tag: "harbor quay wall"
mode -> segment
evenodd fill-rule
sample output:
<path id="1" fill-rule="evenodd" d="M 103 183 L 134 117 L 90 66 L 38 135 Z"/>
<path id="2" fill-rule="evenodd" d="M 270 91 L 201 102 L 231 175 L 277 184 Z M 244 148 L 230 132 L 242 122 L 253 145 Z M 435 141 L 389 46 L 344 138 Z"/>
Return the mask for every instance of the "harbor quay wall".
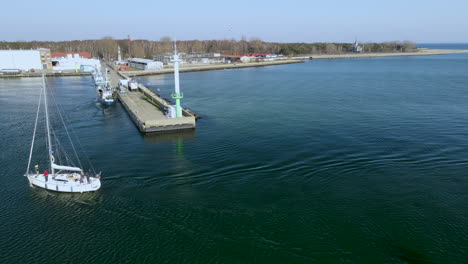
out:
<path id="1" fill-rule="evenodd" d="M 192 129 L 196 127 L 196 120 L 195 116 L 184 112 L 184 116 L 180 118 L 157 118 L 144 120 L 139 117 L 139 113 L 137 109 L 131 105 L 130 101 L 126 100 L 124 96 L 118 91 L 117 96 L 119 100 L 127 111 L 134 122 L 142 133 L 146 133 L 164 131 L 186 129 Z M 152 99 L 156 102 L 156 97 Z M 161 111 L 163 109 L 157 108 Z"/>
<path id="2" fill-rule="evenodd" d="M 84 76 L 91 75 L 91 73 L 87 72 L 46 72 L 45 75 L 47 77 L 53 77 L 72 76 Z M 32 72 L 13 74 L 0 74 L 0 78 L 12 78 L 31 77 L 42 77 L 42 72 L 38 71 L 40 72 Z"/>
<path id="3" fill-rule="evenodd" d="M 259 67 L 277 65 L 299 63 L 303 63 L 303 60 L 293 59 L 289 59 L 287 60 L 282 60 L 263 62 L 238 63 L 223 64 L 205 65 L 187 66 L 185 65 L 178 70 L 181 72 L 188 72 L 205 71 L 218 70 L 233 69 L 253 67 Z M 165 74 L 173 74 L 173 68 L 167 68 L 169 69 L 146 71 L 126 71 L 125 74 L 131 77 L 136 76 L 154 75 Z"/>

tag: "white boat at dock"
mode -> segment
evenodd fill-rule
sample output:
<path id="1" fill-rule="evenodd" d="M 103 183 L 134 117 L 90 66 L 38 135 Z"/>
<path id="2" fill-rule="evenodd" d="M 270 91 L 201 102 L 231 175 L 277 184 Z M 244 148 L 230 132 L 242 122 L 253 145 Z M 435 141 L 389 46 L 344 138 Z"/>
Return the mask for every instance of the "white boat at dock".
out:
<path id="1" fill-rule="evenodd" d="M 103 104 L 108 105 L 114 104 L 115 101 L 114 96 L 114 89 L 113 89 L 107 85 L 98 85 L 97 88 L 97 101 Z"/>
<path id="2" fill-rule="evenodd" d="M 100 74 L 96 74 L 94 77 L 95 85 L 104 85 L 108 82 L 107 81 L 104 76 L 103 76 Z"/>
<path id="3" fill-rule="evenodd" d="M 92 76 L 94 80 L 96 86 L 99 85 L 104 85 L 108 82 L 107 81 L 105 77 L 101 72 L 100 68 L 95 68 L 93 72 L 92 71 Z"/>

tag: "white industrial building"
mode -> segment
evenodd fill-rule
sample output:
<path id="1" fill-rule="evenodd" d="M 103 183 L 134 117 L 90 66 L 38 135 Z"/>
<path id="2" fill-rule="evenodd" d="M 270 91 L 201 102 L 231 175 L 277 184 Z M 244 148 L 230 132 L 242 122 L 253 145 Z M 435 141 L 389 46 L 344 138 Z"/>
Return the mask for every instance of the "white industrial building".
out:
<path id="1" fill-rule="evenodd" d="M 218 53 L 187 53 L 182 56 L 182 60 L 183 59 L 185 63 L 200 64 L 223 63 L 225 63 L 225 58 L 220 55 L 222 54 Z"/>
<path id="2" fill-rule="evenodd" d="M 226 63 L 225 58 L 219 53 L 179 53 L 179 57 L 181 61 L 180 63 L 183 64 L 189 63 L 192 64 L 201 64 L 222 63 Z M 162 53 L 158 54 L 153 54 L 153 60 L 162 62 L 165 65 L 173 65 L 172 60 L 173 54 L 169 53 Z"/>
<path id="3" fill-rule="evenodd" d="M 159 70 L 163 69 L 163 63 L 158 61 L 154 61 L 149 59 L 137 58 L 133 58 L 128 60 L 128 66 L 135 68 L 137 68 L 143 70 Z"/>
<path id="4" fill-rule="evenodd" d="M 40 69 L 44 68 L 41 62 L 41 56 L 39 50 L 0 50 L 0 69 L 16 69 L 21 70 Z"/>
<path id="5" fill-rule="evenodd" d="M 81 57 L 79 54 L 67 54 L 67 56 L 65 57 L 57 57 L 52 59 L 52 63 L 54 71 L 55 70 L 74 70 L 89 71 L 94 68 L 100 69 L 101 65 L 99 60 L 97 59 L 89 59 Z"/>

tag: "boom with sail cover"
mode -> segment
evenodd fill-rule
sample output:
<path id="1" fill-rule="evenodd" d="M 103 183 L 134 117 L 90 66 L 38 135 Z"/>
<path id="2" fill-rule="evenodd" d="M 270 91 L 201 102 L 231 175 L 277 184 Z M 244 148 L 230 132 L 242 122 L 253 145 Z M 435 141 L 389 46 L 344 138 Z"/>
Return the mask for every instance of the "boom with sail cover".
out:
<path id="1" fill-rule="evenodd" d="M 68 166 L 59 165 L 52 163 L 52 168 L 58 170 L 72 171 L 79 172 L 83 172 L 81 168 Z"/>

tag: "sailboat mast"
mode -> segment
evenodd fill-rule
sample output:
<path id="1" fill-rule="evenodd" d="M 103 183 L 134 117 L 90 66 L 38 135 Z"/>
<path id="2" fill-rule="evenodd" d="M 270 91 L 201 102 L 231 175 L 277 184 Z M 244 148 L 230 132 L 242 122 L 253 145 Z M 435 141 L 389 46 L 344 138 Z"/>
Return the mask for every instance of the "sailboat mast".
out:
<path id="1" fill-rule="evenodd" d="M 45 75 L 43 71 L 42 76 L 43 85 L 44 93 L 44 99 L 45 109 L 46 119 L 47 137 L 48 147 L 48 151 L 51 173 L 54 174 L 52 150 L 52 146 L 50 130 L 49 117 L 48 112 L 47 95 L 47 91 L 45 81 Z"/>

